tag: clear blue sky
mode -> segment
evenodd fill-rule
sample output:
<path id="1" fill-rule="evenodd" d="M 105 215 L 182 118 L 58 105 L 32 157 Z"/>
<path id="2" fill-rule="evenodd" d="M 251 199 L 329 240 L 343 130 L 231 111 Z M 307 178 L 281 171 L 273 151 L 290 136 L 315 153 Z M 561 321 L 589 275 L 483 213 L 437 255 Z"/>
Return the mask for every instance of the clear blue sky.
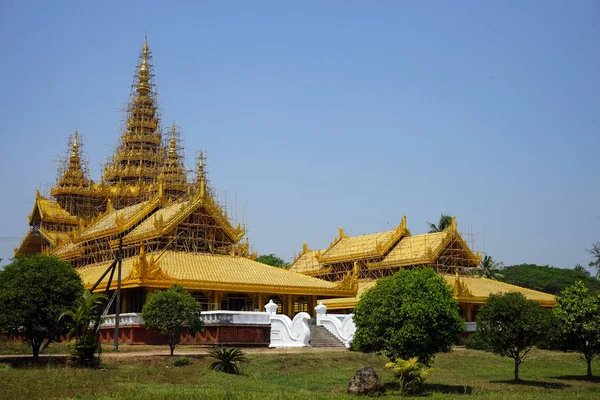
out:
<path id="1" fill-rule="evenodd" d="M 67 137 L 78 127 L 89 159 L 92 179 L 99 180 L 102 162 L 112 153 L 145 29 L 154 55 L 155 73 L 165 125 L 175 118 L 185 139 L 187 165 L 193 169 L 195 151 L 206 150 L 211 183 L 240 204 L 246 199 L 250 242 L 261 253 L 277 253 L 289 261 L 305 241 L 313 248 L 325 248 L 342 225 L 348 234 L 374 233 L 397 225 L 405 213 L 413 234 L 426 232 L 426 220 L 436 221 L 442 212 L 458 216 L 459 228 L 476 232 L 478 246 L 506 264 L 533 263 L 569 267 L 591 261 L 585 249 L 600 239 L 600 187 L 598 153 L 600 141 L 600 1 L 451 2 L 447 1 L 343 1 L 133 2 L 36 2 L 3 0 L 0 6 L 0 108 L 2 117 L 1 180 L 0 256 L 5 263 L 18 243 L 5 238 L 25 236 L 36 188 L 47 192 L 56 177 L 56 159 L 64 154 Z"/>

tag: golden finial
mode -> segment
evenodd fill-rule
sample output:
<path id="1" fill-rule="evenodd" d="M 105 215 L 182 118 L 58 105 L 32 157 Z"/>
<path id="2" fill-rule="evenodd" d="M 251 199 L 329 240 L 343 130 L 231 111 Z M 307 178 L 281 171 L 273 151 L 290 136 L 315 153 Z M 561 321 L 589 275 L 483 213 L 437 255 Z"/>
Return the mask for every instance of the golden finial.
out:
<path id="1" fill-rule="evenodd" d="M 176 154 L 176 146 L 175 127 L 175 122 L 173 121 L 171 134 L 170 145 L 169 154 Z"/>
<path id="2" fill-rule="evenodd" d="M 139 82 L 137 90 L 140 94 L 145 94 L 145 92 L 149 91 L 149 77 L 148 64 L 149 48 L 147 42 L 147 36 L 146 34 L 142 51 L 142 61 L 140 66 L 139 75 Z"/>
<path id="3" fill-rule="evenodd" d="M 203 161 L 203 152 L 200 152 L 198 164 L 197 178 L 199 182 L 205 179 Z"/>
<path id="4" fill-rule="evenodd" d="M 72 147 L 72 151 L 71 156 L 73 157 L 78 156 L 78 131 L 76 128 L 74 135 L 74 137 Z"/>

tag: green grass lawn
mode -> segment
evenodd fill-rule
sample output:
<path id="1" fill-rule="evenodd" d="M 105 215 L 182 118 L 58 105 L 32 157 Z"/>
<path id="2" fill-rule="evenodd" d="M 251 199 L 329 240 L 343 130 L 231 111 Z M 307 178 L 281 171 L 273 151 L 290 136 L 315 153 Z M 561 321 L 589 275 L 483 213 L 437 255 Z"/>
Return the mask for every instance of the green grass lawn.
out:
<path id="1" fill-rule="evenodd" d="M 386 357 L 352 352 L 319 352 L 285 353 L 275 351 L 271 354 L 250 354 L 242 376 L 227 375 L 208 370 L 211 360 L 203 356 L 193 357 L 191 366 L 172 367 L 169 356 L 105 357 L 102 369 L 93 370 L 69 368 L 59 364 L 30 367 L 0 367 L 0 399 L 69 398 L 92 399 L 121 398 L 144 399 L 328 399 L 355 398 L 345 393 L 348 382 L 360 366 L 372 365 L 389 388 L 384 397 L 398 397 L 394 376 L 382 367 L 387 361 Z M 436 356 L 434 366 L 435 370 L 428 379 L 426 396 L 430 398 L 535 399 L 561 399 L 570 398 L 595 399 L 600 397 L 600 382 L 588 382 L 584 380 L 585 364 L 576 354 L 545 351 L 537 351 L 522 365 L 521 376 L 525 382 L 517 385 L 507 382 L 512 378 L 513 368 L 512 360 L 501 358 L 485 352 L 458 348 L 452 352 Z M 595 372 L 600 375 L 600 362 L 595 362 Z"/>

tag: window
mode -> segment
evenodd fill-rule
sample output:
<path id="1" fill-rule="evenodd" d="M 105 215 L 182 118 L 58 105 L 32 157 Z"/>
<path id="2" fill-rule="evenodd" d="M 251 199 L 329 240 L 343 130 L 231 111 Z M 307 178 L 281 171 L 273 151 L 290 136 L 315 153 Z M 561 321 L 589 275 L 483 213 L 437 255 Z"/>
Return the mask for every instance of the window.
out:
<path id="1" fill-rule="evenodd" d="M 224 297 L 221 301 L 221 310 L 240 311 L 253 311 L 255 307 L 254 308 L 254 303 L 250 297 L 246 294 L 242 294 L 232 293 Z"/>
<path id="2" fill-rule="evenodd" d="M 208 311 L 209 309 L 209 300 L 207 296 L 206 296 L 204 292 L 196 291 L 191 293 L 191 294 L 200 305 L 203 312 L 204 311 Z"/>
<path id="3" fill-rule="evenodd" d="M 271 300 L 276 304 L 278 305 L 277 313 L 281 314 L 285 314 L 285 309 L 284 304 L 282 300 L 279 296 L 275 295 L 268 297 L 268 301 L 272 301 Z"/>
<path id="4" fill-rule="evenodd" d="M 294 314 L 296 314 L 300 312 L 308 312 L 308 304 L 307 300 L 303 297 L 299 297 L 294 303 Z"/>

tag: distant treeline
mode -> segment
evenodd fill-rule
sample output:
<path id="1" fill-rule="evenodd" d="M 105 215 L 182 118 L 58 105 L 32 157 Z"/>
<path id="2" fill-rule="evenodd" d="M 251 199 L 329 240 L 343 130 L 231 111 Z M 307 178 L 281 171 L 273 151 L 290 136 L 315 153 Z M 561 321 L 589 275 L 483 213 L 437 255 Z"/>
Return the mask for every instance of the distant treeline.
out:
<path id="1" fill-rule="evenodd" d="M 583 272 L 578 271 L 571 269 L 567 269 L 531 264 L 520 264 L 503 268 L 501 272 L 503 276 L 500 281 L 552 294 L 557 294 L 565 288 L 580 280 L 592 291 L 600 291 L 600 280 L 592 277 Z"/>

